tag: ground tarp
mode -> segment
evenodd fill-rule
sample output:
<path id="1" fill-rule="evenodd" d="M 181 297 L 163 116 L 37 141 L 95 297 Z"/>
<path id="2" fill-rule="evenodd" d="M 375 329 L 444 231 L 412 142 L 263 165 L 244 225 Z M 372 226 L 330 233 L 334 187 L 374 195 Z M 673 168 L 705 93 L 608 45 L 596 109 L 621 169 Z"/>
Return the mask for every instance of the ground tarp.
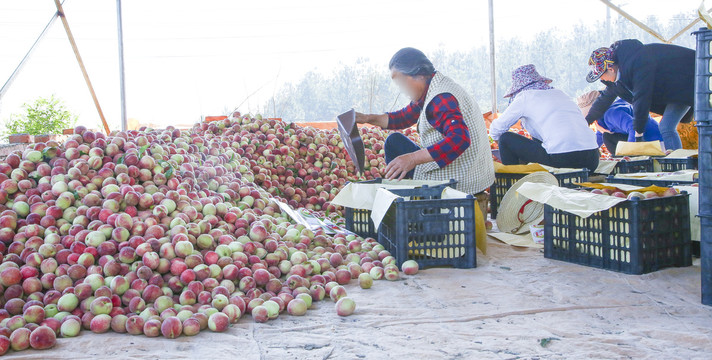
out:
<path id="1" fill-rule="evenodd" d="M 465 270 L 442 268 L 422 270 L 417 276 L 405 277 L 396 282 L 376 281 L 370 290 L 361 290 L 355 282 L 347 286 L 348 295 L 357 301 L 357 310 L 353 316 L 342 318 L 336 315 L 333 302 L 329 300 L 319 302 L 302 318 L 286 315 L 264 324 L 255 324 L 248 315 L 224 333 L 205 331 L 194 337 L 183 336 L 174 340 L 112 333 L 96 334 L 84 330 L 78 338 L 60 340 L 53 350 L 12 352 L 5 357 L 18 359 L 91 358 L 151 359 L 155 358 L 230 359 L 614 359 L 709 359 L 712 352 L 712 307 L 701 305 L 699 259 L 693 267 L 668 269 L 641 276 L 627 275 L 545 259 L 539 249 L 511 247 L 490 238 L 488 256 L 478 255 L 478 268 Z"/>

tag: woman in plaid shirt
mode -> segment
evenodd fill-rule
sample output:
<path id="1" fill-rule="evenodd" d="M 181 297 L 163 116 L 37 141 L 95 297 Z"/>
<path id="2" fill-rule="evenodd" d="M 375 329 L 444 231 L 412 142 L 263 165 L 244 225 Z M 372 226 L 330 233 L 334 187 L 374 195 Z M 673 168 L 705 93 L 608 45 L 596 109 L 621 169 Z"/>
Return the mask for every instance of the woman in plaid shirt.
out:
<path id="1" fill-rule="evenodd" d="M 421 138 L 422 148 L 400 133 L 393 133 L 387 138 L 384 146 L 387 165 L 385 177 L 389 179 L 413 178 L 417 179 L 448 180 L 452 178 L 458 181 L 458 189 L 473 194 L 481 193 L 489 187 L 494 180 L 494 172 L 484 119 L 477 105 L 464 90 L 450 79 L 435 71 L 434 66 L 420 50 L 405 47 L 395 54 L 389 64 L 392 79 L 413 102 L 401 110 L 384 114 L 356 114 L 356 122 L 379 126 L 385 129 L 402 129 L 417 125 Z"/>

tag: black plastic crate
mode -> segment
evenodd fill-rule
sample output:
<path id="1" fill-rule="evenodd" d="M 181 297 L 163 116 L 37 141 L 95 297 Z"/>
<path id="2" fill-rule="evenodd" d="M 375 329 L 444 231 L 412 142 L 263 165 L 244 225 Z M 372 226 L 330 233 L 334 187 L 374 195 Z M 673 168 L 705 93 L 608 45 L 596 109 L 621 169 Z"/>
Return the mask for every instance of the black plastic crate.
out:
<path id="1" fill-rule="evenodd" d="M 643 159 L 641 160 L 622 160 L 618 162 L 612 174 L 623 174 L 645 172 L 654 172 L 654 164 L 652 159 Z"/>
<path id="2" fill-rule="evenodd" d="M 663 187 L 669 187 L 679 185 L 690 185 L 698 182 L 692 181 L 670 180 L 653 180 L 645 179 L 623 178 L 619 178 L 612 176 L 608 176 L 605 182 L 612 183 L 625 184 L 638 186 L 645 187 L 653 185 Z"/>
<path id="3" fill-rule="evenodd" d="M 698 157 L 689 157 L 687 158 L 661 158 L 656 160 L 660 165 L 662 172 L 673 172 L 681 170 L 692 169 L 698 169 Z"/>
<path id="4" fill-rule="evenodd" d="M 529 174 L 499 173 L 495 173 L 495 182 L 490 188 L 489 194 L 490 212 L 492 220 L 496 218 L 498 211 L 498 207 L 507 191 L 519 180 Z M 577 187 L 575 183 L 585 182 L 588 181 L 588 169 L 581 169 L 583 170 L 565 173 L 553 174 L 559 182 L 559 186 L 571 188 Z"/>
<path id="5" fill-rule="evenodd" d="M 630 274 L 644 274 L 668 267 L 683 267 L 692 265 L 689 205 L 689 194 L 683 193 L 676 196 L 641 200 L 635 199 L 623 202 L 606 211 L 602 211 L 585 218 L 546 205 L 544 218 L 545 224 L 544 253 L 547 258 Z"/>
<path id="6" fill-rule="evenodd" d="M 376 229 L 371 218 L 371 211 L 366 209 L 357 209 L 345 207 L 345 211 L 346 229 L 355 233 L 364 238 L 370 237 L 378 240 L 378 229 Z M 449 182 L 442 185 L 432 186 L 431 188 L 436 189 L 442 192 L 446 187 L 450 187 L 456 190 L 457 181 L 452 178 Z M 376 184 L 384 182 L 382 178 L 375 179 L 361 182 L 358 182 L 362 184 Z M 428 186 L 424 186 L 423 188 L 428 188 Z"/>
<path id="7" fill-rule="evenodd" d="M 421 268 L 437 266 L 452 266 L 456 268 L 476 268 L 475 213 L 475 199 L 471 194 L 463 199 L 441 199 L 441 192 L 422 188 L 420 189 L 406 189 L 390 190 L 395 194 L 411 198 L 407 200 L 400 198 L 395 200 L 384 217 L 379 229 L 379 241 L 395 258 L 399 268 L 405 260 L 415 260 Z"/>

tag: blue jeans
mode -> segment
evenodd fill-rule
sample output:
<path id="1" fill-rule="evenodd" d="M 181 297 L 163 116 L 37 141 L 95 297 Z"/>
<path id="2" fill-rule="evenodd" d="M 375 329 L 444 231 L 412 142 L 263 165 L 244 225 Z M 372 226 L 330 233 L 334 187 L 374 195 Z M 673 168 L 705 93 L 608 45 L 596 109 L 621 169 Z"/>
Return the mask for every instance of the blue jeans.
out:
<path id="1" fill-rule="evenodd" d="M 678 132 L 677 131 L 677 127 L 683 117 L 689 110 L 691 106 L 680 104 L 668 104 L 666 107 L 659 125 L 660 130 L 666 150 L 674 150 L 682 148 L 681 140 Z"/>
<path id="2" fill-rule="evenodd" d="M 393 133 L 387 137 L 384 146 L 385 156 L 387 165 L 397 157 L 406 154 L 420 150 L 421 148 L 402 133 Z M 414 173 L 414 169 L 407 173 L 405 179 L 413 179 Z"/>

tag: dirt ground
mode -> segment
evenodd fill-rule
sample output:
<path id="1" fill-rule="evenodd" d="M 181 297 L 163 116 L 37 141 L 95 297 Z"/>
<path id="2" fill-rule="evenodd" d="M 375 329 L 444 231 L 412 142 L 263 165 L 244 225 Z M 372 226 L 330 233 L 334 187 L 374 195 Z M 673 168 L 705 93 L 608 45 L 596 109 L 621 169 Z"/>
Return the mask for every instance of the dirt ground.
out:
<path id="1" fill-rule="evenodd" d="M 304 318 L 286 315 L 264 324 L 255 324 L 248 315 L 225 333 L 202 332 L 197 336 L 171 340 L 111 333 L 93 334 L 87 331 L 72 339 L 59 339 L 56 348 L 46 351 L 26 351 L 8 354 L 7 358 L 26 359 L 70 358 L 123 359 L 182 358 L 205 359 L 223 358 L 256 359 L 610 359 L 710 359 L 712 355 L 712 307 L 701 305 L 699 259 L 693 267 L 668 269 L 641 276 L 626 275 L 545 259 L 541 250 L 513 248 L 490 238 L 487 257 L 478 253 L 478 268 L 465 270 L 442 268 L 427 269 L 395 282 L 377 281 L 370 290 L 359 289 L 357 283 L 347 286 L 348 294 L 357 301 L 356 314 L 343 318 L 337 316 L 332 301 L 317 302 Z"/>

